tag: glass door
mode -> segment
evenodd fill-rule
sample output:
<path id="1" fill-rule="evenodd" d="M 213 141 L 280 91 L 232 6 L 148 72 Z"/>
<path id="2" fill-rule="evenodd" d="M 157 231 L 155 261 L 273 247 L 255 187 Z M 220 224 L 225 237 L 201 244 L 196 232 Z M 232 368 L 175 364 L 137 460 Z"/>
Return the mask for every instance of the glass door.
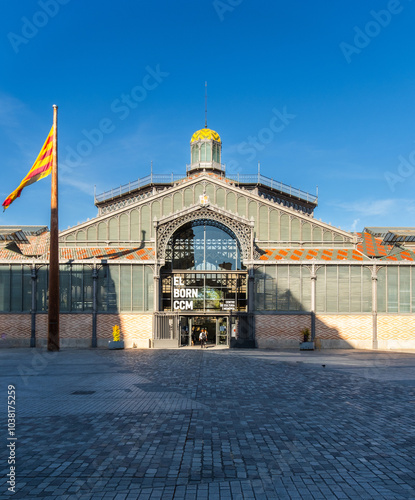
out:
<path id="1" fill-rule="evenodd" d="M 228 331 L 229 327 L 228 322 L 228 318 L 224 317 L 225 318 L 217 318 L 216 324 L 217 328 L 216 337 L 216 344 L 219 345 L 229 345 L 229 338 Z"/>
<path id="2" fill-rule="evenodd" d="M 187 346 L 191 345 L 191 337 L 189 333 L 190 329 L 189 324 L 189 318 L 185 316 L 181 316 L 179 319 L 179 338 L 180 346 Z"/>

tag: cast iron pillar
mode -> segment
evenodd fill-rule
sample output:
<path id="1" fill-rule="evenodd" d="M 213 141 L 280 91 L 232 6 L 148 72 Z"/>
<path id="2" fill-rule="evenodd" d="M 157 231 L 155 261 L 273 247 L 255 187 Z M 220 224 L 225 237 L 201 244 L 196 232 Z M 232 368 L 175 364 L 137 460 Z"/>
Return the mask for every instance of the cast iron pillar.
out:
<path id="1" fill-rule="evenodd" d="M 34 263 L 31 268 L 31 326 L 31 332 L 30 347 L 36 347 L 36 312 L 37 304 L 36 300 L 37 286 L 37 269 Z"/>

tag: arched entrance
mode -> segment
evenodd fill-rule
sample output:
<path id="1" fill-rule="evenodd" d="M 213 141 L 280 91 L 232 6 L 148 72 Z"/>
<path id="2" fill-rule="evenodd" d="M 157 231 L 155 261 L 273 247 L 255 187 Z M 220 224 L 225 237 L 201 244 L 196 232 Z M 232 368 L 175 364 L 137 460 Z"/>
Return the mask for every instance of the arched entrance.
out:
<path id="1" fill-rule="evenodd" d="M 172 346 L 184 346 L 199 345 L 199 332 L 204 327 L 208 333 L 208 345 L 231 346 L 238 336 L 237 327 L 241 315 L 246 318 L 248 311 L 248 276 L 243 260 L 240 243 L 233 230 L 217 220 L 204 217 L 187 221 L 173 232 L 167 242 L 164 253 L 164 264 L 160 270 L 160 305 L 155 327 L 155 340 L 163 339 L 163 344 L 167 345 L 169 339 Z"/>

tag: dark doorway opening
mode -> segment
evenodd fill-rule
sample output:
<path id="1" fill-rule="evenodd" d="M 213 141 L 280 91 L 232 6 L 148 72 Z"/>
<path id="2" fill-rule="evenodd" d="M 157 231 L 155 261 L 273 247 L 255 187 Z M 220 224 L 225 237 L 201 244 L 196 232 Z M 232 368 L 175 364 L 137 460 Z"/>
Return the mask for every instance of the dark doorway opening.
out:
<path id="1" fill-rule="evenodd" d="M 231 327 L 231 322 L 230 317 L 204 316 L 181 316 L 179 321 L 180 335 L 180 346 L 200 346 L 200 342 L 199 337 L 202 330 L 205 330 L 207 334 L 207 347 L 220 346 L 224 347 L 229 346 L 229 334 Z"/>

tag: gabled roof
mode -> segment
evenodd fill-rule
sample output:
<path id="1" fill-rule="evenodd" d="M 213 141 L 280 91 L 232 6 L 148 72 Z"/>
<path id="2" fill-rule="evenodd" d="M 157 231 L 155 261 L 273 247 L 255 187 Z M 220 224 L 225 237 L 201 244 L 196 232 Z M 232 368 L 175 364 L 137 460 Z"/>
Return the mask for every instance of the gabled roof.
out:
<path id="1" fill-rule="evenodd" d="M 357 245 L 357 249 L 365 255 L 372 258 L 376 258 L 381 260 L 394 261 L 415 261 L 415 253 L 411 250 L 402 248 L 393 244 L 384 243 L 383 237 L 376 237 L 372 234 L 367 232 L 357 234 L 363 241 Z"/>

